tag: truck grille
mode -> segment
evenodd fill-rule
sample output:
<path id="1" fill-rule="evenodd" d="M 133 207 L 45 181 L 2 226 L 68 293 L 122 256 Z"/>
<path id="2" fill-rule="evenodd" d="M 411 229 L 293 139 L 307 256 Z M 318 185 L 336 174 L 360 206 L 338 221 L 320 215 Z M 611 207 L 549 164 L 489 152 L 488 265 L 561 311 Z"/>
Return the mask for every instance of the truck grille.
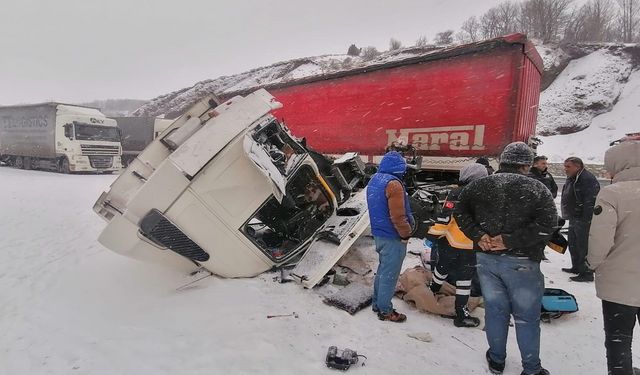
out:
<path id="1" fill-rule="evenodd" d="M 190 239 L 178 228 L 166 218 L 162 213 L 157 210 L 153 209 L 140 221 L 140 230 L 143 235 L 159 245 L 167 248 L 191 260 L 201 262 L 207 261 L 211 256 Z"/>
<path id="2" fill-rule="evenodd" d="M 98 169 L 102 169 L 111 168 L 113 163 L 113 157 L 111 156 L 95 156 L 91 155 L 93 156 L 89 156 L 91 167 Z"/>
<path id="3" fill-rule="evenodd" d="M 99 145 L 93 145 L 81 144 L 81 149 L 82 155 L 110 155 L 114 156 L 119 155 L 119 146 Z"/>

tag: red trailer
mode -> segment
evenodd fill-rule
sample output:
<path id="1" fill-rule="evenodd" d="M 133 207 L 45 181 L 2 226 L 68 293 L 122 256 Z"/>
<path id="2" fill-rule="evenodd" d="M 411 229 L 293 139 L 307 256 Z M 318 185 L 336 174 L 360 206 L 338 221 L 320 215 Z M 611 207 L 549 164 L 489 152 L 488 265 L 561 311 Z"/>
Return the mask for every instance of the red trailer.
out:
<path id="1" fill-rule="evenodd" d="M 294 135 L 306 137 L 309 146 L 325 154 L 339 154 L 355 150 L 363 155 L 382 155 L 387 147 L 393 143 L 412 144 L 421 155 L 452 157 L 498 156 L 505 145 L 514 141 L 528 142 L 535 132 L 541 75 L 543 69 L 542 60 L 532 43 L 521 33 L 476 43 L 435 50 L 363 68 L 288 82 L 265 87 L 285 106 L 274 114 L 284 120 Z"/>

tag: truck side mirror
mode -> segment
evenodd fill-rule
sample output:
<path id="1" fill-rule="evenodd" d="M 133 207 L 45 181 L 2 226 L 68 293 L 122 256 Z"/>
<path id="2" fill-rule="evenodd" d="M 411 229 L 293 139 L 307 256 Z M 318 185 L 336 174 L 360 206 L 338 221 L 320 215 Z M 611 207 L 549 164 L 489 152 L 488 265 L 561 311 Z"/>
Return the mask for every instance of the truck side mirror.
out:
<path id="1" fill-rule="evenodd" d="M 70 138 L 68 139 L 73 139 L 72 124 L 65 124 L 64 127 L 64 133 L 65 137 Z"/>

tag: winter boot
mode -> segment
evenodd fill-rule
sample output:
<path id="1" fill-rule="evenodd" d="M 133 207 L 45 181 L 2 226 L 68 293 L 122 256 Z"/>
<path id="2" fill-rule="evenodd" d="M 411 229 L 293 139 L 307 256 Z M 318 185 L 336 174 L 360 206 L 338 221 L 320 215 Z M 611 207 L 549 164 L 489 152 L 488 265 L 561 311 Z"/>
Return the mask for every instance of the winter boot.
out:
<path id="1" fill-rule="evenodd" d="M 550 372 L 547 370 L 543 368 L 540 368 L 542 369 L 538 372 L 531 375 L 550 375 Z M 521 372 L 521 375 L 529 375 L 524 372 Z"/>
<path id="2" fill-rule="evenodd" d="M 406 321 L 406 315 L 396 312 L 398 311 L 393 310 L 389 313 L 385 313 L 379 312 L 378 315 L 379 320 L 386 321 L 401 323 Z"/>
<path id="3" fill-rule="evenodd" d="M 580 273 L 576 276 L 570 277 L 570 280 L 576 282 L 592 282 L 594 281 L 594 277 L 593 273 L 589 272 L 582 272 L 584 273 Z"/>
<path id="4" fill-rule="evenodd" d="M 490 373 L 498 375 L 503 373 L 505 367 L 505 363 L 499 363 L 495 361 L 492 360 L 489 353 L 488 349 L 486 353 L 486 358 Z"/>
<path id="5" fill-rule="evenodd" d="M 471 316 L 466 306 L 462 307 L 463 308 L 456 309 L 456 315 L 454 319 L 454 325 L 457 327 L 478 327 L 480 323 L 480 319 L 475 317 Z"/>

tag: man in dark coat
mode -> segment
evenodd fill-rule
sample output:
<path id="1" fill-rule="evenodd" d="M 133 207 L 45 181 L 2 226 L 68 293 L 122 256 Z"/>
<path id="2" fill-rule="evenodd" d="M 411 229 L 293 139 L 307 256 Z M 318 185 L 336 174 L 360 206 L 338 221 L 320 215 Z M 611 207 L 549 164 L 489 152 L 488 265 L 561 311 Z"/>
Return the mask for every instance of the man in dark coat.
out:
<path id="1" fill-rule="evenodd" d="M 561 207 L 561 215 L 563 219 L 569 220 L 568 247 L 571 255 L 572 267 L 561 269 L 565 272 L 578 274 L 570 278 L 573 282 L 589 282 L 594 280 L 593 274 L 586 263 L 588 248 L 589 232 L 596 198 L 600 189 L 599 183 L 594 175 L 584 168 L 583 160 L 576 157 L 570 157 L 564 161 L 564 167 L 567 178 L 562 190 Z"/>
<path id="2" fill-rule="evenodd" d="M 466 236 L 472 240 L 477 250 L 477 269 L 485 302 L 485 314 L 486 332 L 489 349 L 485 355 L 491 373 L 499 374 L 504 371 L 510 315 L 514 317 L 518 345 L 520 350 L 524 375 L 549 375 L 548 371 L 542 368 L 539 356 L 540 348 L 540 316 L 542 297 L 544 293 L 544 277 L 540 270 L 540 264 L 546 244 L 554 230 L 557 220 L 556 208 L 550 192 L 543 184 L 526 176 L 533 161 L 533 152 L 524 142 L 515 142 L 506 146 L 500 158 L 500 167 L 496 174 L 474 181 L 462 190 L 454 214 L 457 223 Z"/>
<path id="3" fill-rule="evenodd" d="M 537 180 L 541 182 L 549 189 L 554 199 L 557 195 L 558 187 L 552 175 L 548 172 L 547 157 L 542 155 L 534 157 L 534 161 L 529 173 L 528 176 Z"/>

